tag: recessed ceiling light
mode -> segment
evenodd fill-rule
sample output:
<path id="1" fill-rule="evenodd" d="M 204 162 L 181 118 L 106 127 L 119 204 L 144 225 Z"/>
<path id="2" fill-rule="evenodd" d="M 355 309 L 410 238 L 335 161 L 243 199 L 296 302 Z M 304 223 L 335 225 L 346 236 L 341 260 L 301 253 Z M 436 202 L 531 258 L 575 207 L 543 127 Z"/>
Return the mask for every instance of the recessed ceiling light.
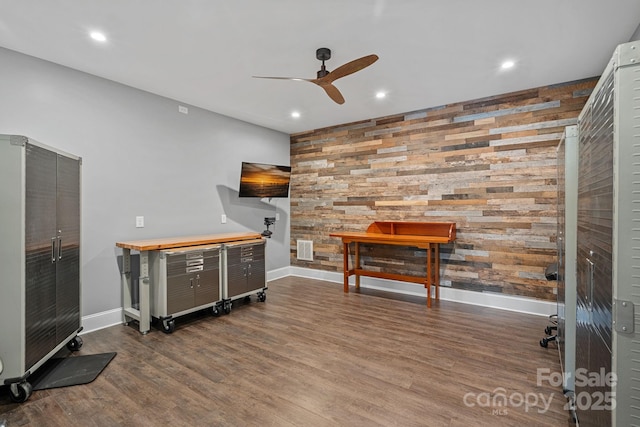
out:
<path id="1" fill-rule="evenodd" d="M 291 113 L 291 117 L 294 118 L 298 118 L 300 117 L 300 113 L 298 111 L 294 111 Z"/>
<path id="2" fill-rule="evenodd" d="M 380 92 L 377 92 L 375 96 L 377 97 L 375 98 L 382 99 L 386 97 L 386 93 L 382 91 L 378 91 Z"/>
<path id="3" fill-rule="evenodd" d="M 90 34 L 90 36 L 93 40 L 101 42 L 105 42 L 107 40 L 105 34 L 102 33 L 97 31 L 92 31 Z"/>
<path id="4" fill-rule="evenodd" d="M 501 64 L 501 68 L 504 70 L 512 68 L 515 66 L 515 62 L 512 60 L 506 60 Z"/>

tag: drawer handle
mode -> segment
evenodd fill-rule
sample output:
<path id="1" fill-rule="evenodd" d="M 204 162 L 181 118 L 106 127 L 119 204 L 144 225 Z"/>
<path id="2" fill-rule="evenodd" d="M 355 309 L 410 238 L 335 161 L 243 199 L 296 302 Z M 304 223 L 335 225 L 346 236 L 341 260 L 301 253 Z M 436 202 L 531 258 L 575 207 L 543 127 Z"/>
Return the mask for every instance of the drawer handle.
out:
<path id="1" fill-rule="evenodd" d="M 202 260 L 204 259 L 195 259 L 186 261 L 186 266 L 202 265 L 204 261 Z"/>
<path id="2" fill-rule="evenodd" d="M 187 273 L 191 273 L 201 271 L 203 271 L 203 266 L 201 265 L 199 266 L 197 266 L 187 267 L 186 270 Z"/>

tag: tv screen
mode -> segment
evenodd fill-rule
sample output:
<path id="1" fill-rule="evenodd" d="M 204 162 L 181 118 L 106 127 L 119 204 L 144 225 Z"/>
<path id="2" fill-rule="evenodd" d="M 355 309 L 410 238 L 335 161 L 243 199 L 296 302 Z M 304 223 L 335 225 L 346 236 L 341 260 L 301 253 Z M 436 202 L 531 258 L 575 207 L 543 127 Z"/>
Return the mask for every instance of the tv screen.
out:
<path id="1" fill-rule="evenodd" d="M 239 197 L 258 197 L 263 198 L 288 197 L 291 168 L 290 166 L 284 166 L 268 164 L 246 162 L 242 162 L 241 176 L 240 180 Z"/>

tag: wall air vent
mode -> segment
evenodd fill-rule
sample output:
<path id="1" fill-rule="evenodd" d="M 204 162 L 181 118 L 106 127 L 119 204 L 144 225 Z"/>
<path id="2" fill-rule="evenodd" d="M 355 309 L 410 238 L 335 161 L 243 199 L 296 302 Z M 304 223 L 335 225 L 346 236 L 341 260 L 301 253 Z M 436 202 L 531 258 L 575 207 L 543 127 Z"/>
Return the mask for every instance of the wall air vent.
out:
<path id="1" fill-rule="evenodd" d="M 297 260 L 313 261 L 313 241 L 309 240 L 297 240 Z"/>

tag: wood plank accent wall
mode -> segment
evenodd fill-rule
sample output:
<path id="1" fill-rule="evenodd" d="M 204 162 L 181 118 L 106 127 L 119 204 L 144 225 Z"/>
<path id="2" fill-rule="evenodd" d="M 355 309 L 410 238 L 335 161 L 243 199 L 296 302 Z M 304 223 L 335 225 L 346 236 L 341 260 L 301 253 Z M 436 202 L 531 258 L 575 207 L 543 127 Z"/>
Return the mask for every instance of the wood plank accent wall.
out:
<path id="1" fill-rule="evenodd" d="M 476 291 L 484 291 L 554 300 L 555 283 L 545 280 L 545 268 L 556 259 L 557 146 L 565 126 L 574 125 L 598 77 L 538 88 L 300 133 L 291 135 L 291 266 L 342 272 L 342 248 L 340 240 L 328 236 L 333 231 L 365 231 L 370 222 L 388 220 L 457 222 L 457 242 L 441 247 L 441 274 L 443 286 Z M 416 249 L 380 246 L 369 246 L 362 249 L 362 263 L 367 268 L 405 274 L 425 275 L 424 253 Z M 315 261 L 296 260 L 296 240 L 313 240 Z"/>

